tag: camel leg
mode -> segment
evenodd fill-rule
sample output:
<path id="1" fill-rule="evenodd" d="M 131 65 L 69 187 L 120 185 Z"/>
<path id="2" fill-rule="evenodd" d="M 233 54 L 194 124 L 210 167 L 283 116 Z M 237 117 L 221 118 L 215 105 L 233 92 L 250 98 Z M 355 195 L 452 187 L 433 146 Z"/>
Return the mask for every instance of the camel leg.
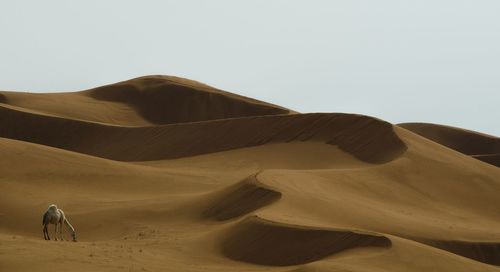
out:
<path id="1" fill-rule="evenodd" d="M 57 229 L 56 227 L 56 235 L 59 239 L 60 237 L 60 228 L 61 230 L 60 225 L 58 221 L 56 224 Z"/>
<path id="2" fill-rule="evenodd" d="M 64 241 L 63 230 L 63 223 L 62 221 L 58 224 L 60 224 L 59 228 L 60 236 L 61 241 Z"/>
<path id="3" fill-rule="evenodd" d="M 55 226 L 55 234 L 54 232 L 55 236 L 54 240 L 57 241 L 58 241 L 57 235 L 58 233 L 57 234 L 58 230 L 58 223 L 56 223 Z"/>
<path id="4" fill-rule="evenodd" d="M 50 238 L 48 230 L 48 225 L 45 225 L 44 227 L 44 231 L 46 235 L 47 239 L 45 240 L 50 240 Z"/>
<path id="5" fill-rule="evenodd" d="M 57 236 L 58 234 L 60 239 L 61 235 L 61 226 L 58 222 L 57 224 L 58 226 L 58 231 Z"/>
<path id="6" fill-rule="evenodd" d="M 47 240 L 46 231 L 45 233 L 46 227 L 46 225 L 44 225 L 42 230 L 44 238 L 44 240 Z"/>

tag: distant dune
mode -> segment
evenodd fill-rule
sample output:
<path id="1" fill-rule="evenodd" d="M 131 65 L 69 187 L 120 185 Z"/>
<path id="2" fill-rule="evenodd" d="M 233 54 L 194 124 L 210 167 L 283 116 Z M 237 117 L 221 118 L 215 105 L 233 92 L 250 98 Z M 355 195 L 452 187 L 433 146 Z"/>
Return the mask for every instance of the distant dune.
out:
<path id="1" fill-rule="evenodd" d="M 500 167 L 500 138 L 494 136 L 454 127 L 427 123 L 404 123 L 398 125 L 400 126 L 438 143 L 462 153 L 483 161 Z"/>
<path id="2" fill-rule="evenodd" d="M 47 93 L 0 92 L 0 254 L 0 271 L 356 271 L 500 271 L 500 167 L 500 141 L 498 137 L 446 126 L 422 123 L 392 124 L 369 116 L 337 113 L 300 113 L 275 105 L 223 91 L 198 82 L 171 76 L 146 76 L 79 92 Z M 43 241 L 41 216 L 51 202 L 65 210 L 77 232 L 78 243 Z"/>
<path id="3" fill-rule="evenodd" d="M 271 104 L 219 90 L 198 82 L 171 76 L 146 76 L 138 78 L 79 92 L 65 93 L 4 93 L 4 103 L 41 114 L 64 118 L 118 125 L 131 126 L 145 126 L 233 118 L 239 117 L 284 114 L 290 114 L 290 110 Z"/>

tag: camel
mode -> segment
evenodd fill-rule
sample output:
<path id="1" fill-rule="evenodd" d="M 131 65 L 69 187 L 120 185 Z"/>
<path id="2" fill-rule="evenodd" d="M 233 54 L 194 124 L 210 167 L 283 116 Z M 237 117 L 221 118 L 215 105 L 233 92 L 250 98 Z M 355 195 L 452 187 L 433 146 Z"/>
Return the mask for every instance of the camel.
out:
<path id="1" fill-rule="evenodd" d="M 63 240 L 63 233 L 62 228 L 64 223 L 72 231 L 71 236 L 72 234 L 72 241 L 76 242 L 76 234 L 75 230 L 68 220 L 65 216 L 64 212 L 60 208 L 59 210 L 55 204 L 51 204 L 46 211 L 43 216 L 43 232 L 45 240 L 50 240 L 48 229 L 49 224 L 55 224 L 55 239 L 57 242 L 57 235 L 59 229 L 59 235 L 61 240 Z"/>

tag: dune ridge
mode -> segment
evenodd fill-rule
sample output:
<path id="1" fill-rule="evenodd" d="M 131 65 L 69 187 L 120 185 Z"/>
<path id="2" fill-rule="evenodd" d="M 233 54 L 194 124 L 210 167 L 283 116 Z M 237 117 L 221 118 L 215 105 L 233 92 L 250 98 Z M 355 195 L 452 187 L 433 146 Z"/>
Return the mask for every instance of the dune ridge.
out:
<path id="1" fill-rule="evenodd" d="M 491 154 L 475 155 L 470 156 L 472 157 L 495 166 L 500 167 L 500 153 L 495 153 L 497 154 Z"/>
<path id="2" fill-rule="evenodd" d="M 220 242 L 220 249 L 223 254 L 235 260 L 263 265 L 280 266 L 307 264 L 353 248 L 376 247 L 386 248 L 391 246 L 391 240 L 381 235 L 350 230 L 328 229 L 305 225 L 294 225 L 265 219 L 253 213 L 259 209 L 268 206 L 282 198 L 282 193 L 259 180 L 259 172 L 248 177 L 236 184 L 215 193 L 211 199 L 211 204 L 202 213 L 204 217 L 222 221 L 233 219 L 242 216 L 246 216 L 224 234 Z"/>
<path id="3" fill-rule="evenodd" d="M 263 221 L 258 215 L 253 215 L 257 210 L 268 206 L 282 198 L 283 194 L 280 190 L 288 191 L 285 187 L 298 185 L 293 183 L 283 183 L 278 177 L 271 174 L 273 184 L 278 187 L 273 188 L 258 178 L 259 172 L 232 186 L 217 193 L 208 209 L 203 212 L 205 216 L 221 221 L 235 218 L 244 215 L 248 215 L 243 222 L 257 218 Z M 223 249 L 231 258 L 259 264 L 278 265 L 290 265 L 282 258 L 286 256 L 296 260 L 294 252 L 275 253 L 283 255 L 269 257 L 269 255 L 257 256 L 254 252 L 261 252 L 262 248 L 276 246 L 278 251 L 286 248 L 291 250 L 295 247 L 305 249 L 310 240 L 314 240 L 314 235 L 310 236 L 297 234 L 292 234 L 296 237 L 300 236 L 299 246 L 290 244 L 293 239 L 279 238 L 275 241 L 270 238 L 276 236 L 271 234 L 260 234 L 271 230 L 258 230 L 248 230 L 242 231 L 237 234 L 243 236 L 248 232 L 252 238 L 244 239 L 253 239 L 262 235 L 266 237 L 262 243 L 270 243 L 266 245 L 262 245 L 253 252 L 246 251 L 238 253 L 238 246 L 242 247 L 246 244 L 255 244 L 245 240 L 238 242 L 229 242 L 230 246 L 224 245 Z M 419 237 L 412 237 L 401 233 L 400 236 L 421 243 L 487 264 L 500 265 L 500 242 L 430 239 Z M 303 263 L 307 263 L 316 258 L 320 259 L 326 256 L 346 250 L 351 246 L 341 247 L 331 250 L 326 250 L 315 257 L 309 255 Z M 315 230 L 319 228 L 315 226 L 302 225 L 295 227 Z M 291 195 L 285 194 L 285 201 L 290 201 L 290 197 L 297 193 L 294 189 Z M 360 247 L 367 246 L 366 243 L 352 245 L 352 247 Z M 270 223 L 281 224 L 270 220 L 264 220 Z M 271 172 L 282 172 L 279 170 L 271 170 Z M 303 253 L 296 253 L 302 256 L 308 255 Z M 302 192 L 307 195 L 307 189 Z M 386 238 L 389 244 L 391 238 Z M 240 237 L 231 237 L 236 240 Z M 309 185 L 317 187 L 314 183 Z M 353 232 L 359 234 L 359 230 Z M 364 242 L 372 241 L 368 239 Z M 252 250 L 248 248 L 244 250 Z"/>
<path id="4" fill-rule="evenodd" d="M 281 193 L 275 190 L 274 190 L 260 182 L 257 177 L 258 173 L 257 173 L 236 184 L 220 191 L 213 195 L 212 198 L 211 203 L 206 205 L 207 206 L 202 213 L 203 216 L 209 218 L 213 218 L 219 221 L 229 220 L 247 214 L 265 206 L 269 205 L 281 198 Z"/>
<path id="5" fill-rule="evenodd" d="M 0 103 L 6 103 L 10 105 L 59 117 L 107 124 L 127 126 L 142 126 L 200 121 L 241 117 L 283 114 L 289 114 L 294 112 L 279 106 L 246 97 L 223 91 L 195 81 L 169 76 L 146 76 L 77 92 L 55 93 L 34 93 L 8 92 L 0 93 Z M 86 105 L 80 108 L 79 105 Z"/>
<path id="6" fill-rule="evenodd" d="M 472 241 L 438 240 L 424 240 L 419 242 L 421 242 L 456 254 L 462 256 L 479 261 L 485 263 L 498 266 L 500 265 L 500 242 L 482 242 Z"/>
<path id="7" fill-rule="evenodd" d="M 167 124 L 233 118 L 248 116 L 257 116 L 283 114 L 289 114 L 289 110 L 263 102 L 222 91 L 199 83 L 187 82 L 178 78 L 158 76 L 154 77 L 150 76 L 138 78 L 85 91 L 85 93 L 94 98 L 100 100 L 126 103 L 136 109 L 144 118 L 154 124 Z"/>
<path id="8" fill-rule="evenodd" d="M 431 140 L 462 153 L 473 157 L 496 166 L 499 166 L 498 157 L 500 153 L 500 138 L 482 133 L 450 126 L 426 123 L 403 123 L 397 125 L 409 130 Z"/>
<path id="9" fill-rule="evenodd" d="M 282 266 L 302 264 L 313 262 L 344 250 L 360 247 L 380 247 L 385 248 L 390 247 L 391 243 L 389 239 L 383 236 L 358 232 L 332 229 L 322 229 L 311 227 L 286 224 L 267 220 L 256 216 L 252 216 L 247 218 L 235 226 L 229 232 L 221 245 L 221 249 L 222 253 L 233 259 L 263 265 Z"/>
<path id="10" fill-rule="evenodd" d="M 0 137 L 23 140 L 65 149 L 105 158 L 123 161 L 138 161 L 170 159 L 203 154 L 270 143 L 297 141 L 318 141 L 336 145 L 341 149 L 366 162 L 379 163 L 390 161 L 405 152 L 406 146 L 394 132 L 391 124 L 371 117 L 348 114 L 302 114 L 238 118 L 157 126 L 139 127 L 131 127 L 113 126 L 51 116 L 41 115 L 0 106 L 0 125 L 4 128 L 0 132 Z M 137 142 L 143 143 L 138 147 Z"/>

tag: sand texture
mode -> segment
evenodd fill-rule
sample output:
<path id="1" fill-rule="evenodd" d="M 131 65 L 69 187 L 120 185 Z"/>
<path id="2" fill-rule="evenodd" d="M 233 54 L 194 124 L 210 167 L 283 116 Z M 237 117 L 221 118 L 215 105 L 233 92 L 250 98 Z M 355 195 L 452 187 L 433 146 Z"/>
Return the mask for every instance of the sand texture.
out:
<path id="1" fill-rule="evenodd" d="M 392 124 L 369 116 L 335 113 L 300 113 L 275 105 L 223 91 L 198 82 L 171 76 L 146 76 L 84 91 L 59 93 L 0 92 L 0 267 L 0 271 L 350 271 L 500 271 L 500 141 L 498 137 L 441 125 L 421 123 Z M 52 202 L 60 207 L 76 229 L 78 242 L 43 240 L 42 215 Z M 49 234 L 53 236 L 55 226 L 49 225 Z"/>

